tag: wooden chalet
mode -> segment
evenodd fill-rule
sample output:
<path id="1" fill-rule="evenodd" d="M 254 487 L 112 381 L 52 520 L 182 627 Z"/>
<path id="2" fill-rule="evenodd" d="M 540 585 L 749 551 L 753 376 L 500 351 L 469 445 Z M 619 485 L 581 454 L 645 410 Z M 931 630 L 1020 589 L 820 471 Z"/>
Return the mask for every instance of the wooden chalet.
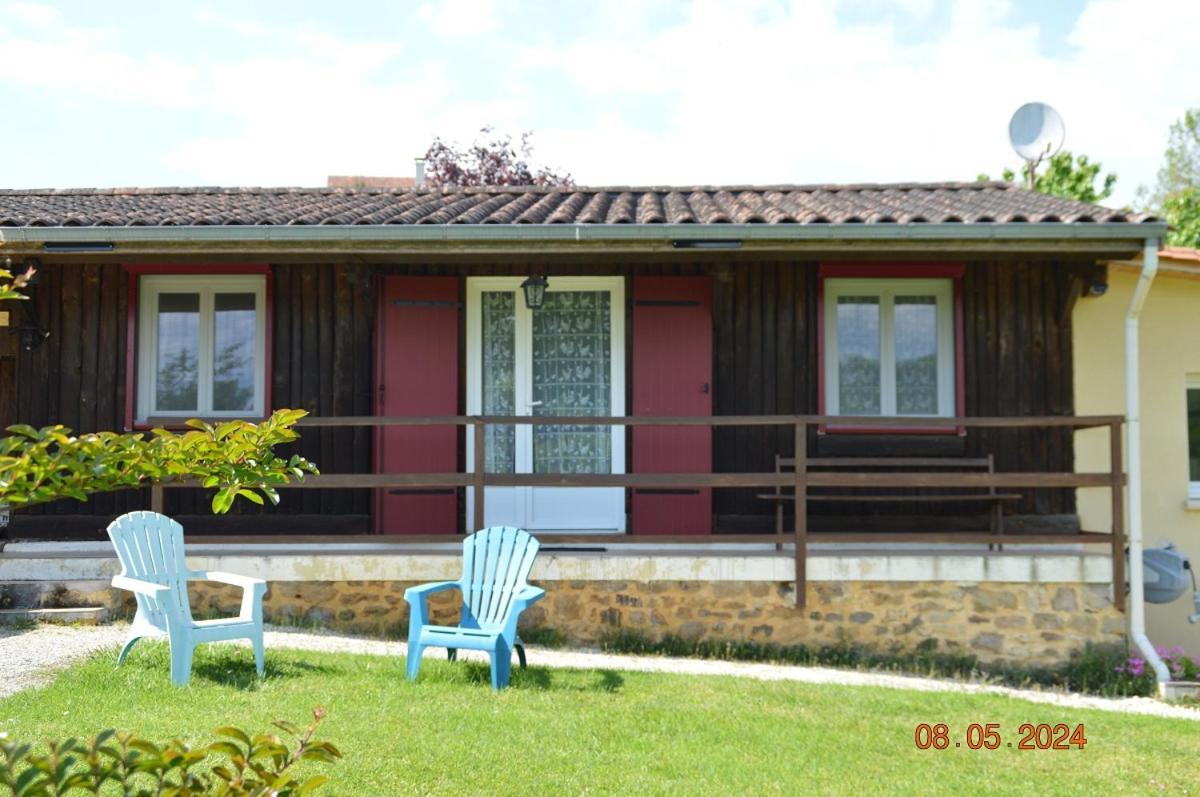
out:
<path id="1" fill-rule="evenodd" d="M 351 556 L 355 545 L 427 547 L 487 524 L 521 525 L 570 556 L 645 558 L 668 551 L 717 556 L 725 549 L 787 563 L 759 581 L 790 582 L 801 605 L 815 577 L 807 558 L 905 544 L 925 552 L 955 545 L 981 560 L 1030 551 L 1101 552 L 1106 593 L 1123 582 L 1122 509 L 1106 529 L 1080 529 L 1075 490 L 1109 489 L 1115 510 L 1122 502 L 1121 418 L 1075 416 L 1072 307 L 1104 292 L 1107 262 L 1135 257 L 1165 229 L 1153 219 L 1028 192 L 1004 183 L 682 188 L 273 189 L 141 189 L 0 192 L 0 254 L 39 269 L 29 302 L 8 306 L 8 330 L 0 329 L 0 425 L 62 423 L 78 431 L 170 427 L 190 417 L 255 419 L 283 406 L 309 410 L 297 448 L 323 471 L 267 511 L 245 504 L 214 518 L 203 490 L 177 488 L 106 495 L 13 513 L 9 540 L 96 541 L 115 514 L 155 505 L 183 523 L 191 541 L 214 554 L 252 543 Z M 1103 473 L 1075 473 L 1073 438 L 1085 428 L 1110 436 L 1114 460 Z"/>

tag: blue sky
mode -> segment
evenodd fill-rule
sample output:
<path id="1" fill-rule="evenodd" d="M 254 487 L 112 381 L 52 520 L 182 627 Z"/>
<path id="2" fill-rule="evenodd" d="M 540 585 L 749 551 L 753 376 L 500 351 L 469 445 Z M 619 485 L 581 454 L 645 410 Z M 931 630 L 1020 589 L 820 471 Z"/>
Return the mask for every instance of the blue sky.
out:
<path id="1" fill-rule="evenodd" d="M 1199 101 L 1200 47 L 1172 30 L 1200 31 L 1200 4 L 1191 0 L 958 0 L 873 0 L 698 2 L 505 2 L 501 0 L 428 0 L 421 2 L 8 3 L 0 0 L 0 87 L 7 187 L 69 187 L 125 185 L 320 185 L 328 174 L 408 174 L 434 135 L 466 141 L 485 123 L 505 132 L 534 131 L 535 159 L 572 171 L 582 184 L 796 183 L 963 179 L 1016 164 L 1004 135 L 1010 113 L 1033 98 L 1053 103 L 1066 118 L 1068 147 L 1088 154 L 1119 174 L 1116 203 L 1130 202 L 1138 185 L 1153 182 L 1170 122 Z"/>

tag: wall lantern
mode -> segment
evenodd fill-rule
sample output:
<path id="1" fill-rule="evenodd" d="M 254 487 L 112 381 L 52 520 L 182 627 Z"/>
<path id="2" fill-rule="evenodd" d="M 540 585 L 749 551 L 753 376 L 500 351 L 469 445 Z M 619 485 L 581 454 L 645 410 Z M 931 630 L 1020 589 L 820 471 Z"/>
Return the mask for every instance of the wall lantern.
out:
<path id="1" fill-rule="evenodd" d="M 24 301 L 20 303 L 26 322 L 8 330 L 18 335 L 21 348 L 30 352 L 50 337 L 50 332 L 40 324 L 33 301 Z M 26 258 L 19 271 L 15 272 L 16 282 L 21 288 L 28 289 L 36 286 L 39 282 L 40 261 L 35 258 Z M 6 258 L 3 264 L 7 270 L 12 269 L 11 261 Z"/>
<path id="2" fill-rule="evenodd" d="M 547 280 L 544 276 L 538 275 L 534 275 L 527 278 L 521 285 L 524 295 L 527 308 L 533 310 L 540 309 L 543 304 L 548 284 Z"/>

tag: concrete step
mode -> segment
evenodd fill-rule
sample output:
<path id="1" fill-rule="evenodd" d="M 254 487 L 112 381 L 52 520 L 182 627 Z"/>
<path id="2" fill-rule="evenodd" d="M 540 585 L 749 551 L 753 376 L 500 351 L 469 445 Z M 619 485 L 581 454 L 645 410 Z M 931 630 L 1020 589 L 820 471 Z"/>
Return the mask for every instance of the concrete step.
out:
<path id="1" fill-rule="evenodd" d="M 110 605 L 113 601 L 111 586 L 107 581 L 91 580 L 61 580 L 41 581 L 7 580 L 0 577 L 0 609 L 20 610 L 24 609 L 65 608 L 85 606 Z"/>
<path id="2" fill-rule="evenodd" d="M 109 618 L 109 610 L 104 607 L 79 607 L 73 608 L 11 609 L 0 610 L 0 625 L 11 625 L 26 622 L 37 622 L 95 624 L 106 622 Z"/>

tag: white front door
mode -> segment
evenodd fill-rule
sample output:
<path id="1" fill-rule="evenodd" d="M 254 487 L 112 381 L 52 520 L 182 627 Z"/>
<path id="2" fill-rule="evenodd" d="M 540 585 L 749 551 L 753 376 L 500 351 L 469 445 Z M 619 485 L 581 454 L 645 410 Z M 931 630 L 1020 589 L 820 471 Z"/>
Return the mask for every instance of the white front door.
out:
<path id="1" fill-rule="evenodd" d="M 620 277 L 551 277 L 542 307 L 532 311 L 525 306 L 520 277 L 483 277 L 467 279 L 468 414 L 555 416 L 624 416 L 624 279 Z M 624 426 L 489 426 L 485 454 L 488 473 L 604 474 L 625 472 Z M 485 495 L 484 525 L 512 525 L 531 530 L 585 532 L 621 532 L 626 529 L 623 488 L 488 488 Z M 467 435 L 468 463 L 474 463 L 473 435 Z M 473 491 L 468 490 L 468 524 L 473 516 Z"/>

